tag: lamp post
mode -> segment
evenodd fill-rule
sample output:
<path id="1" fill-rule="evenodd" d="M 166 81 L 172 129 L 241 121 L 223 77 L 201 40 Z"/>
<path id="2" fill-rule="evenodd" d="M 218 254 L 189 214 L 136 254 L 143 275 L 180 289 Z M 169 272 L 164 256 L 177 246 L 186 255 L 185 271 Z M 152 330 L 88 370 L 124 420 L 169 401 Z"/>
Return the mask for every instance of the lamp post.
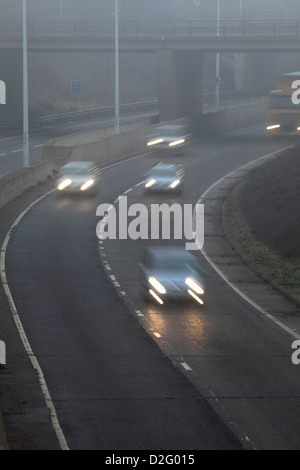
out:
<path id="1" fill-rule="evenodd" d="M 119 32 L 118 9 L 118 0 L 115 0 L 115 134 L 118 134 L 120 130 L 119 125 Z"/>
<path id="2" fill-rule="evenodd" d="M 29 167 L 29 144 L 28 121 L 28 73 L 27 50 L 27 30 L 26 7 L 26 0 L 23 0 L 23 167 Z"/>
<path id="3" fill-rule="evenodd" d="M 219 112 L 220 106 L 219 100 L 220 90 L 220 81 L 221 83 L 220 76 L 220 56 L 219 52 L 217 52 L 216 57 L 216 67 L 215 88 L 215 104 L 216 112 Z M 217 36 L 220 36 L 220 0 L 217 0 Z"/>

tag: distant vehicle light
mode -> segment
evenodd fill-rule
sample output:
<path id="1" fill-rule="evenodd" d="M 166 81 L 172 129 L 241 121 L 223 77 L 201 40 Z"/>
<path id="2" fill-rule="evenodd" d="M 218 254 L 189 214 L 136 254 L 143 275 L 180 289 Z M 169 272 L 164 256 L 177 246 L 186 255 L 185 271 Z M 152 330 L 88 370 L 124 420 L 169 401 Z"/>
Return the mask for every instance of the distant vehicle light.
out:
<path id="1" fill-rule="evenodd" d="M 297 127 L 297 131 L 299 131 L 300 129 L 300 127 Z"/>
<path id="2" fill-rule="evenodd" d="M 170 183 L 170 188 L 174 189 L 175 188 L 180 184 L 180 180 L 178 179 L 179 180 L 175 180 L 171 185 Z"/>
<path id="3" fill-rule="evenodd" d="M 94 180 L 92 179 L 90 179 L 81 186 L 80 189 L 83 191 L 87 189 L 93 185 L 94 184 Z"/>
<path id="4" fill-rule="evenodd" d="M 278 128 L 280 128 L 280 125 L 278 124 L 274 125 L 271 125 L 266 128 L 268 130 L 272 130 Z"/>
<path id="5" fill-rule="evenodd" d="M 60 190 L 60 191 L 64 189 L 71 184 L 72 184 L 72 180 L 70 179 L 66 179 L 62 181 L 58 186 L 58 190 Z"/>
<path id="6" fill-rule="evenodd" d="M 145 186 L 147 188 L 151 187 L 154 183 L 155 185 L 156 180 L 154 179 L 152 179 L 146 183 Z"/>
<path id="7" fill-rule="evenodd" d="M 163 141 L 162 137 L 161 139 L 157 139 L 152 141 L 150 141 L 146 144 L 149 146 L 155 145 L 163 142 Z"/>
<path id="8" fill-rule="evenodd" d="M 151 285 L 155 288 L 155 290 L 161 294 L 165 294 L 166 292 L 166 291 L 163 285 L 156 279 L 152 276 L 148 279 L 148 280 Z"/>
<path id="9" fill-rule="evenodd" d="M 194 291 L 199 294 L 204 294 L 204 291 L 202 287 L 195 281 L 190 277 L 187 277 L 185 281 L 186 284 Z"/>
<path id="10" fill-rule="evenodd" d="M 180 144 L 185 142 L 185 139 L 180 139 L 176 141 L 174 141 L 169 143 L 169 146 L 172 147 Z"/>
<path id="11" fill-rule="evenodd" d="M 156 301 L 162 305 L 164 303 L 162 299 L 151 289 L 150 288 L 149 292 L 155 299 Z"/>

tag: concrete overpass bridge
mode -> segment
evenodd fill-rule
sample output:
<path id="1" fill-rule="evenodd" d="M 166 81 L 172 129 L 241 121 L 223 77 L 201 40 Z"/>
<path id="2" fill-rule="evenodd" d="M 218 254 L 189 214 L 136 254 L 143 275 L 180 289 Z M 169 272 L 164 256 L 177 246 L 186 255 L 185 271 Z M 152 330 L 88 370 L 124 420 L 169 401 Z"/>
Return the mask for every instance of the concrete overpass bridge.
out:
<path id="1" fill-rule="evenodd" d="M 161 120 L 166 120 L 201 113 L 202 105 L 204 61 L 205 54 L 220 53 L 233 53 L 244 57 L 238 69 L 242 82 L 248 81 L 256 86 L 258 80 L 264 81 L 264 70 L 272 70 L 272 53 L 300 53 L 300 20 L 294 20 L 273 22 L 269 21 L 254 22 L 241 20 L 216 22 L 212 21 L 184 20 L 174 21 L 120 20 L 119 25 L 119 53 L 133 52 L 142 53 L 153 53 L 157 55 L 159 99 Z M 70 20 L 44 21 L 29 21 L 27 26 L 28 38 L 28 52 L 77 52 L 104 52 L 113 53 L 115 49 L 114 26 L 113 21 Z M 6 122 L 21 114 L 22 90 L 21 82 L 22 76 L 22 27 L 20 23 L 0 23 L 0 79 L 5 81 L 7 89 L 7 105 L 0 107 L 0 122 Z M 259 88 L 263 88 L 266 83 L 260 83 Z M 299 68 L 297 63 L 294 68 Z"/>

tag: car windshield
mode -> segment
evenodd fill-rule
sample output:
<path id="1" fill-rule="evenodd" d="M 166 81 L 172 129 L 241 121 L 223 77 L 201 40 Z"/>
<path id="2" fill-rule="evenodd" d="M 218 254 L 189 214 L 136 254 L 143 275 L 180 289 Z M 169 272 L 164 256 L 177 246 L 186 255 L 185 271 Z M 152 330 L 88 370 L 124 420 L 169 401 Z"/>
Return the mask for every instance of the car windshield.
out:
<path id="1" fill-rule="evenodd" d="M 68 166 L 70 167 L 62 168 L 60 172 L 60 173 L 62 176 L 67 175 L 86 175 L 88 174 L 90 169 L 89 167 L 73 166 Z"/>
<path id="2" fill-rule="evenodd" d="M 176 171 L 173 169 L 163 167 L 159 168 L 156 168 L 149 172 L 151 176 L 155 175 L 165 177 L 167 176 L 172 177 L 176 176 Z"/>
<path id="3" fill-rule="evenodd" d="M 184 130 L 181 128 L 174 128 L 170 127 L 170 128 L 165 127 L 167 128 L 162 128 L 157 130 L 158 136 L 161 137 L 174 137 L 179 136 L 184 134 Z"/>
<path id="4" fill-rule="evenodd" d="M 197 269 L 196 265 L 193 261 L 181 256 L 178 257 L 159 255 L 158 254 L 151 257 L 149 264 L 149 268 L 159 272 L 162 271 L 167 271 L 176 272 L 189 271 L 197 274 Z"/>

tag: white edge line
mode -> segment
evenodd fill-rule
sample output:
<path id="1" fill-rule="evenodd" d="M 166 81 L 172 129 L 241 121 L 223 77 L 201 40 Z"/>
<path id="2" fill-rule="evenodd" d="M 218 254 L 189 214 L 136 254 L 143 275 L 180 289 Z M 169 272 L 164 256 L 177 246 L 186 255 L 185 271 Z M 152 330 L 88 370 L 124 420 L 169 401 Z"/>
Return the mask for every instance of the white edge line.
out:
<path id="1" fill-rule="evenodd" d="M 246 301 L 261 313 L 267 317 L 277 325 L 287 332 L 296 339 L 300 339 L 300 335 L 295 332 L 273 316 L 266 311 L 260 306 L 239 289 L 235 284 L 229 281 L 227 277 L 222 271 L 212 260 L 207 254 L 203 248 L 199 248 L 202 254 L 210 265 L 229 286 Z M 295 146 L 290 146 L 278 150 L 274 152 L 261 157 L 250 162 L 237 168 L 221 178 L 213 184 L 204 192 L 200 198 L 197 203 L 200 204 L 209 192 L 218 184 L 225 179 L 229 177 L 237 171 L 241 170 L 248 167 L 255 162 L 265 159 L 269 158 L 280 152 L 287 150 Z"/>
<path id="2" fill-rule="evenodd" d="M 36 370 L 43 395 L 50 414 L 52 425 L 58 439 L 61 450 L 69 450 L 65 437 L 59 423 L 54 405 L 41 368 L 36 357 L 33 352 L 23 327 L 8 285 L 5 268 L 5 259 L 7 247 L 13 230 L 18 224 L 25 214 L 37 203 L 45 197 L 55 191 L 55 188 L 37 199 L 26 208 L 18 217 L 12 225 L 6 236 L 1 248 L 0 261 L 1 278 L 4 290 L 8 300 L 11 311 L 13 317 L 19 334 L 25 349 L 34 369 Z"/>

